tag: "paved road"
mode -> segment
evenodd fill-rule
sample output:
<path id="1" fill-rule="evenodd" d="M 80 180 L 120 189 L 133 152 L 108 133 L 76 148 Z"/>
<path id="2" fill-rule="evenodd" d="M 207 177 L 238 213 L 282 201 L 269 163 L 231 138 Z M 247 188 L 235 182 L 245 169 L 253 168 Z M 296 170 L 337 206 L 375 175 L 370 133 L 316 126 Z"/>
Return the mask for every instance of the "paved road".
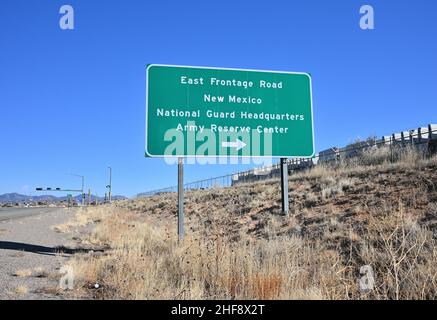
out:
<path id="1" fill-rule="evenodd" d="M 72 252 L 61 250 L 65 253 L 58 254 L 58 246 L 68 245 L 71 240 L 71 234 L 63 234 L 55 232 L 52 227 L 65 222 L 71 218 L 74 213 L 74 209 L 70 211 L 64 208 L 7 208 L 0 210 L 0 300 L 7 299 L 59 299 L 63 297 L 58 295 L 55 289 L 59 288 L 59 269 L 66 261 Z M 23 276 L 16 276 L 16 272 L 25 271 Z"/>
<path id="2" fill-rule="evenodd" d="M 56 211 L 56 210 L 60 210 L 59 208 L 39 207 L 37 208 L 0 208 L 0 221 L 22 218 L 32 216 L 43 214 Z"/>

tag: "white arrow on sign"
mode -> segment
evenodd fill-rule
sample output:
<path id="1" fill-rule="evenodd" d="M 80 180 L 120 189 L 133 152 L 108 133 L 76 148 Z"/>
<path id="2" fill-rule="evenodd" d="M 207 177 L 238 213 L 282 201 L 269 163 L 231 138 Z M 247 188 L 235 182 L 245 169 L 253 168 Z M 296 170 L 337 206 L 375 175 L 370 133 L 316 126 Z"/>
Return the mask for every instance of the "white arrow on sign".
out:
<path id="1" fill-rule="evenodd" d="M 245 147 L 247 144 L 237 138 L 235 142 L 231 142 L 223 141 L 222 143 L 222 147 L 227 148 L 236 148 L 237 151 Z"/>

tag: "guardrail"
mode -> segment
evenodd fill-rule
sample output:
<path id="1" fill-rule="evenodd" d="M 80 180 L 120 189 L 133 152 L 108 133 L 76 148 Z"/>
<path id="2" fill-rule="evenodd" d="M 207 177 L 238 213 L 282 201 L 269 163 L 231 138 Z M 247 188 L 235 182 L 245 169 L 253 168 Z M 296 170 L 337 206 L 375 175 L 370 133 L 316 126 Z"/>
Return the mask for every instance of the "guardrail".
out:
<path id="1" fill-rule="evenodd" d="M 334 147 L 320 152 L 311 159 L 296 158 L 287 160 L 289 173 L 297 172 L 308 169 L 322 163 L 336 163 L 340 161 L 355 158 L 362 156 L 364 152 L 377 149 L 383 147 L 388 147 L 391 153 L 392 160 L 397 149 L 403 148 L 409 146 L 416 147 L 420 152 L 431 154 L 437 153 L 437 125 L 431 124 L 427 127 L 423 127 L 416 129 L 399 133 L 395 133 L 389 136 L 384 136 L 380 139 L 372 138 L 354 143 L 342 148 Z M 271 166 L 256 168 L 246 171 L 196 181 L 184 184 L 184 190 L 202 190 L 206 189 L 228 187 L 244 183 L 252 183 L 263 180 L 280 177 L 280 163 Z M 166 193 L 177 193 L 177 186 L 172 186 L 137 194 L 137 197 L 144 197 Z"/>

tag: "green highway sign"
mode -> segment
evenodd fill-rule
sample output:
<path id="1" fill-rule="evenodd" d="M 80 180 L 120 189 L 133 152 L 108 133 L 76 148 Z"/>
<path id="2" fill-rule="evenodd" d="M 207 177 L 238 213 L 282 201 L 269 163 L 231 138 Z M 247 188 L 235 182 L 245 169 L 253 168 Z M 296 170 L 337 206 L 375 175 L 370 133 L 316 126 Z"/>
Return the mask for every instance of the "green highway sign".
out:
<path id="1" fill-rule="evenodd" d="M 147 66 L 146 75 L 146 142 L 145 155 L 151 157 L 175 156 L 218 157 L 240 156 L 269 157 L 312 157 L 315 151 L 314 146 L 311 77 L 306 73 L 235 69 L 178 66 L 152 64 Z"/>

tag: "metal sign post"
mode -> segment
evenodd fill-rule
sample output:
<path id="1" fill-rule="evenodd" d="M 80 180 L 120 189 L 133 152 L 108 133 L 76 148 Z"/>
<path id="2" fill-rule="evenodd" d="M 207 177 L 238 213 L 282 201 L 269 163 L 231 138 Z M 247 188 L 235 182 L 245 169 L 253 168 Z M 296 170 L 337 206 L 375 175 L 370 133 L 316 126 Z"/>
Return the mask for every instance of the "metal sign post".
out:
<path id="1" fill-rule="evenodd" d="M 184 197 L 183 176 L 183 158 L 181 157 L 179 158 L 178 159 L 178 241 L 182 241 L 184 237 Z"/>
<path id="2" fill-rule="evenodd" d="M 282 207 L 282 211 L 283 213 L 288 215 L 289 214 L 289 210 L 288 189 L 288 169 L 287 158 L 281 158 L 280 160 L 281 180 L 281 191 Z"/>

